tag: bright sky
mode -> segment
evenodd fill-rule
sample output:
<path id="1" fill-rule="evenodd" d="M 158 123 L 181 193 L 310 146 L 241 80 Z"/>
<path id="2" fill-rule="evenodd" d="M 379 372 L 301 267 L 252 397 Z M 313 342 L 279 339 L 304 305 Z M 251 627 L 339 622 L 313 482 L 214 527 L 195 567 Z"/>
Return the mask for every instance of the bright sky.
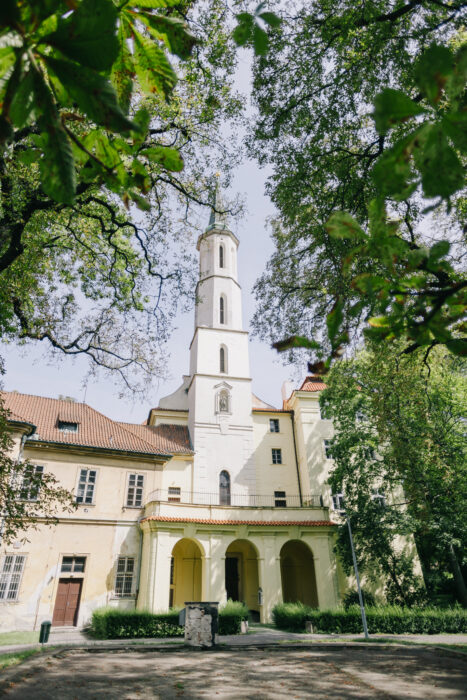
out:
<path id="1" fill-rule="evenodd" d="M 181 376 L 189 371 L 189 346 L 193 334 L 194 314 L 193 310 L 177 317 L 171 344 L 171 355 L 168 359 L 168 367 L 171 380 L 158 383 L 154 396 L 148 401 L 119 399 L 117 390 L 110 378 L 102 377 L 88 382 L 87 387 L 82 386 L 89 366 L 85 360 L 66 357 L 58 363 L 50 364 L 43 346 L 32 344 L 24 350 L 14 346 L 0 346 L 0 354 L 5 360 L 6 374 L 3 379 L 4 389 L 58 398 L 60 394 L 74 397 L 77 401 L 84 401 L 94 408 L 114 419 L 141 423 L 147 416 L 150 406 L 157 406 L 160 398 L 173 392 L 181 383 Z M 264 194 L 265 174 L 251 161 L 246 161 L 237 171 L 228 197 L 240 193 L 246 201 L 247 215 L 233 230 L 240 240 L 238 263 L 239 279 L 243 292 L 243 306 L 244 328 L 249 330 L 249 323 L 255 309 L 252 287 L 264 268 L 273 250 L 266 222 L 267 217 L 274 213 L 272 204 Z M 296 374 L 296 368 L 283 366 L 276 352 L 263 343 L 253 339 L 250 343 L 250 362 L 253 390 L 260 398 L 277 407 L 282 407 L 281 388 L 283 382 Z M 239 85 L 247 86 L 250 78 L 247 55 L 243 52 L 239 74 Z M 195 252 L 196 239 L 192 245 Z M 209 215 L 206 211 L 206 226 Z"/>

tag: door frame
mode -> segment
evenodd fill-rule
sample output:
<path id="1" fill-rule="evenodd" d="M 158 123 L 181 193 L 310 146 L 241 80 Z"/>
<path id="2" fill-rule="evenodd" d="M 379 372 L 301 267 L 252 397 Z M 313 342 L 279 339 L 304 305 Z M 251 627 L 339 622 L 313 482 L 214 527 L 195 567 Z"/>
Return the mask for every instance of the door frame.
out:
<path id="1" fill-rule="evenodd" d="M 236 559 L 237 561 L 238 585 L 238 600 L 241 601 L 243 600 L 242 595 L 243 597 L 243 575 L 242 564 L 243 560 L 241 552 L 227 552 L 225 558 Z M 224 585 L 227 592 L 226 581 L 224 581 Z"/>
<path id="2" fill-rule="evenodd" d="M 72 575 L 70 576 L 59 576 L 57 586 L 54 602 L 54 607 L 52 613 L 52 626 L 57 627 L 66 626 L 70 626 L 65 624 L 61 625 L 54 625 L 53 622 L 57 600 L 60 582 L 75 582 L 79 583 L 79 588 L 78 599 L 76 609 L 74 615 L 73 622 L 71 626 L 76 627 L 78 619 L 81 601 L 83 586 L 84 577 L 77 577 Z"/>

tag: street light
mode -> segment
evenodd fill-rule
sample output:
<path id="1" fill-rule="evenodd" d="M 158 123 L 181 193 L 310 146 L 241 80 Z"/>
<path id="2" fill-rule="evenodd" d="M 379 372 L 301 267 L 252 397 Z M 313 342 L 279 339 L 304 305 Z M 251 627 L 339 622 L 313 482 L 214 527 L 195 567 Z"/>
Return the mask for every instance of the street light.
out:
<path id="1" fill-rule="evenodd" d="M 367 623 L 362 593 L 358 568 L 354 546 L 351 525 L 349 516 L 348 516 L 344 507 L 344 497 L 342 493 L 334 494 L 333 498 L 335 509 L 339 514 L 345 516 L 348 528 L 351 548 L 353 563 L 356 579 L 358 593 L 363 627 L 365 639 L 369 639 Z"/>

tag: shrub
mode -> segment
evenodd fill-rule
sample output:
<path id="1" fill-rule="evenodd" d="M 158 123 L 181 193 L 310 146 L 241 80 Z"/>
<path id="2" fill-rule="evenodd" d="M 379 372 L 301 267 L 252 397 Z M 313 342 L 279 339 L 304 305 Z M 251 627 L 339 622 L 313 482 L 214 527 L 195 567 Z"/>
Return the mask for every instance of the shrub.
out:
<path id="1" fill-rule="evenodd" d="M 224 635 L 239 634 L 241 631 L 241 622 L 244 620 L 248 620 L 249 614 L 247 606 L 241 602 L 236 602 L 229 599 L 224 607 L 219 610 L 219 634 Z"/>
<path id="2" fill-rule="evenodd" d="M 405 608 L 397 606 L 375 606 L 366 608 L 369 633 L 397 634 L 418 634 L 467 633 L 467 610 L 460 608 L 445 609 L 431 608 Z M 347 609 L 319 610 L 311 608 L 300 603 L 284 603 L 276 605 L 273 609 L 273 621 L 278 628 L 290 631 L 305 632 L 305 620 L 310 620 L 315 631 L 325 633 L 342 633 L 353 634 L 362 632 L 361 614 L 359 606 L 352 606 Z"/>
<path id="3" fill-rule="evenodd" d="M 91 626 L 91 634 L 99 639 L 111 639 L 144 637 L 155 638 L 184 636 L 184 628 L 178 625 L 178 610 L 172 610 L 164 614 L 153 614 L 149 612 L 134 610 L 120 610 L 112 608 L 103 608 L 93 611 Z"/>
<path id="4" fill-rule="evenodd" d="M 343 600 L 343 605 L 346 610 L 351 606 L 360 604 L 357 590 L 351 590 L 346 593 Z M 365 606 L 372 607 L 376 605 L 376 601 L 374 595 L 370 592 L 362 589 L 362 595 Z"/>

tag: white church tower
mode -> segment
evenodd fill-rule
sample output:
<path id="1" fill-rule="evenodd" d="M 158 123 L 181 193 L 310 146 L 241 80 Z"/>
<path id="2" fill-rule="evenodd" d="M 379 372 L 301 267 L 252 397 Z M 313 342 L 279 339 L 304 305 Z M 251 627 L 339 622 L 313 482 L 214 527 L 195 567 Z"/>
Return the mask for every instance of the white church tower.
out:
<path id="1" fill-rule="evenodd" d="M 251 385 L 247 331 L 243 331 L 241 290 L 237 277 L 237 252 L 239 241 L 227 225 L 219 190 L 217 186 L 208 227 L 198 240 L 197 246 L 200 256 L 200 269 L 197 293 L 194 336 L 190 348 L 190 381 L 188 391 L 189 418 L 188 423 L 194 451 L 193 492 L 214 495 L 213 502 L 223 501 L 228 506 L 232 496 L 243 505 L 249 505 L 248 494 L 255 492 L 255 481 Z"/>

